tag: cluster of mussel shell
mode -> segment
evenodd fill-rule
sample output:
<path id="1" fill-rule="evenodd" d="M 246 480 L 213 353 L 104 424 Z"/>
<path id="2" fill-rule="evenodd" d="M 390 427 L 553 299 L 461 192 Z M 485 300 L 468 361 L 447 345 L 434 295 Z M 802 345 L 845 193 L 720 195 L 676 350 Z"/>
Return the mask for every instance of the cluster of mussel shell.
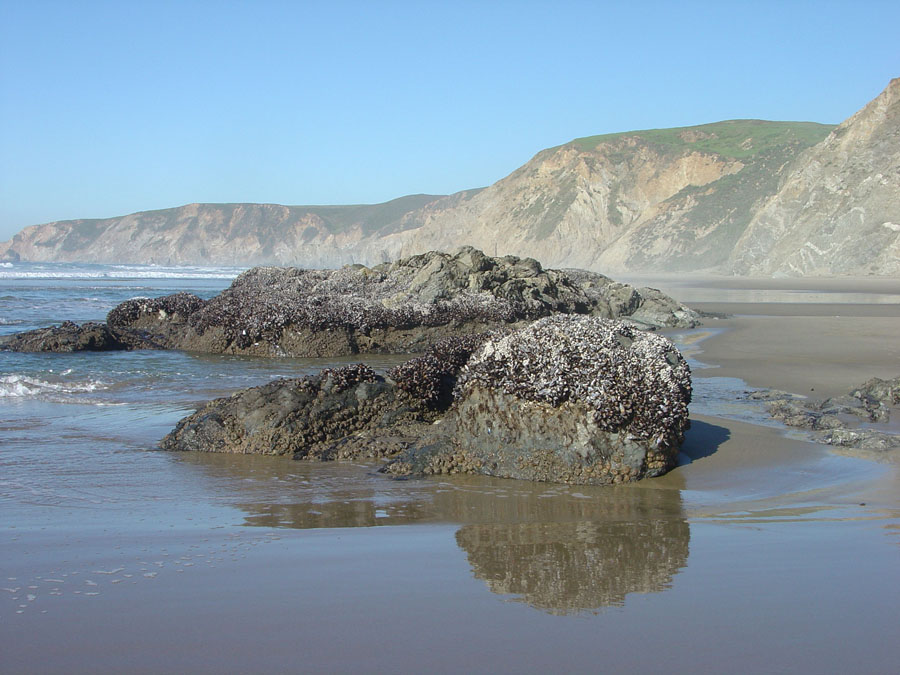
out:
<path id="1" fill-rule="evenodd" d="M 323 369 L 319 375 L 319 381 L 325 383 L 331 380 L 331 389 L 336 393 L 345 391 L 359 384 L 366 382 L 374 382 L 378 381 L 379 377 L 375 371 L 367 365 L 362 363 L 359 363 L 333 369 L 329 368 Z"/>
<path id="2" fill-rule="evenodd" d="M 141 317 L 163 311 L 168 315 L 179 313 L 199 335 L 214 327 L 222 330 L 228 340 L 243 348 L 260 341 L 278 342 L 286 327 L 314 330 L 345 329 L 367 333 L 373 329 L 477 323 L 488 327 L 535 319 L 556 312 L 591 313 L 603 298 L 588 296 L 569 279 L 569 272 L 545 270 L 535 261 L 512 257 L 492 258 L 472 249 L 452 255 L 435 251 L 371 268 L 353 264 L 337 270 L 315 270 L 295 268 L 256 267 L 238 276 L 229 288 L 207 302 L 192 294 L 181 293 L 152 300 L 129 300 L 112 311 L 108 322 L 126 326 Z M 431 289 L 423 294 L 417 274 L 435 268 L 424 283 Z"/>
<path id="3" fill-rule="evenodd" d="M 667 445 L 679 442 L 689 424 L 688 411 L 692 390 L 689 366 L 672 343 L 663 336 L 638 330 L 622 322 L 587 316 L 550 316 L 522 329 L 487 341 L 460 372 L 455 395 L 460 398 L 472 387 L 498 388 L 511 395 L 556 406 L 569 401 L 582 403 L 589 409 L 594 424 L 606 431 L 626 430 L 633 435 Z"/>
<path id="4" fill-rule="evenodd" d="M 184 292 L 173 294 L 156 298 L 134 298 L 121 303 L 107 314 L 107 324 L 112 327 L 127 327 L 143 317 L 162 313 L 164 317 L 171 317 L 177 315 L 185 319 L 195 316 L 208 302 L 193 294 Z"/>
<path id="5" fill-rule="evenodd" d="M 396 286 L 383 274 L 366 274 L 361 270 L 351 268 L 329 271 L 288 268 L 254 268 L 238 277 L 230 287 L 207 302 L 192 294 L 182 293 L 154 299 L 129 300 L 115 308 L 108 317 L 109 324 L 128 326 L 142 317 L 165 311 L 163 318 L 178 313 L 201 335 L 211 328 L 221 328 L 228 340 L 243 348 L 261 340 L 277 343 L 286 327 L 306 328 L 317 331 L 340 328 L 367 333 L 373 329 L 391 327 L 436 326 L 474 322 L 493 324 L 512 322 L 529 316 L 520 302 L 496 297 L 489 292 L 460 292 L 448 298 L 426 303 L 409 300 L 388 306 L 384 302 Z"/>
<path id="6" fill-rule="evenodd" d="M 452 401 L 452 394 L 458 373 L 468 361 L 473 353 L 483 345 L 486 340 L 497 333 L 488 332 L 442 339 L 430 347 L 423 356 L 417 357 L 391 369 L 388 373 L 389 377 L 397 383 L 398 387 L 431 408 L 447 407 Z"/>

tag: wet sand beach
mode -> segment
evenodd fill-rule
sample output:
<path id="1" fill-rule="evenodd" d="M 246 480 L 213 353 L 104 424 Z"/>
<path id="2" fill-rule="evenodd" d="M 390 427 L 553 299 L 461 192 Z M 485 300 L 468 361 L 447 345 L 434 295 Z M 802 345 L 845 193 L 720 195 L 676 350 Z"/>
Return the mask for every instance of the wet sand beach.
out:
<path id="1" fill-rule="evenodd" d="M 894 283 L 767 284 L 705 279 L 662 289 L 705 311 L 734 314 L 684 335 L 692 358 L 708 366 L 694 369 L 696 387 L 724 400 L 692 405 L 692 424 L 677 468 L 661 478 L 607 488 L 537 484 L 476 477 L 389 481 L 365 464 L 314 464 L 273 458 L 140 452 L 135 468 L 183 485 L 185 501 L 123 498 L 107 513 L 86 505 L 79 515 L 47 508 L 2 529 L 3 569 L 0 578 L 0 670 L 11 673 L 216 672 L 693 672 L 892 673 L 900 654 L 900 479 L 897 461 L 877 461 L 839 454 L 777 424 L 734 394 L 742 385 L 820 397 L 839 394 L 873 376 L 900 375 L 900 293 Z M 817 296 L 813 302 L 798 302 L 797 293 Z"/>
<path id="2" fill-rule="evenodd" d="M 900 305 L 850 305 L 810 304 L 797 307 L 756 303 L 735 304 L 695 303 L 699 309 L 736 315 L 729 319 L 707 321 L 706 325 L 717 333 L 703 344 L 702 362 L 716 365 L 718 371 L 702 370 L 697 374 L 740 377 L 753 387 L 778 389 L 817 398 L 824 398 L 843 394 L 873 377 L 890 378 L 900 373 Z"/>

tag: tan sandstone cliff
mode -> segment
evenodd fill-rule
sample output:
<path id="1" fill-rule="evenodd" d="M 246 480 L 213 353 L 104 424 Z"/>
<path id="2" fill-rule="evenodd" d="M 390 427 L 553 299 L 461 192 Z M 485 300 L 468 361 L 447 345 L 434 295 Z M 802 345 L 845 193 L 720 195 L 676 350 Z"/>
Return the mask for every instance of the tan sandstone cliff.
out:
<path id="1" fill-rule="evenodd" d="M 198 204 L 102 220 L 65 221 L 29 227 L 0 247 L 0 259 L 249 266 L 268 263 L 330 268 L 349 263 L 373 264 L 423 252 L 472 245 L 492 254 L 531 256 L 552 267 L 578 267 L 607 272 L 673 272 L 698 271 L 751 275 L 900 275 L 900 132 L 900 80 L 894 80 L 878 98 L 838 127 L 809 123 L 735 120 L 691 127 L 629 132 L 584 138 L 538 153 L 531 161 L 487 188 L 447 196 L 415 195 L 376 205 L 302 207 L 265 204 Z"/>
<path id="2" fill-rule="evenodd" d="M 733 273 L 748 275 L 822 275 L 863 274 L 900 275 L 900 78 L 897 78 L 873 101 L 838 127 L 822 142 L 809 150 L 800 157 L 777 191 L 756 214 L 732 253 L 729 263 Z"/>

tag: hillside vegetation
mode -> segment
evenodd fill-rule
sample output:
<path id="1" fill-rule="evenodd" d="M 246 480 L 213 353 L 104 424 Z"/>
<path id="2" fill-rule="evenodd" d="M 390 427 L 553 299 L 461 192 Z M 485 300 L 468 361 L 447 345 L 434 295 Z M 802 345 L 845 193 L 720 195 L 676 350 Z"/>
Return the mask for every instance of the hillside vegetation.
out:
<path id="1" fill-rule="evenodd" d="M 741 159 L 753 157 L 766 152 L 792 145 L 809 147 L 823 141 L 836 126 L 809 122 L 776 122 L 760 120 L 731 120 L 695 126 L 611 133 L 574 139 L 569 143 L 583 150 L 595 150 L 598 146 L 626 137 L 635 137 L 650 143 L 677 151 L 692 150 L 718 154 L 728 158 Z"/>

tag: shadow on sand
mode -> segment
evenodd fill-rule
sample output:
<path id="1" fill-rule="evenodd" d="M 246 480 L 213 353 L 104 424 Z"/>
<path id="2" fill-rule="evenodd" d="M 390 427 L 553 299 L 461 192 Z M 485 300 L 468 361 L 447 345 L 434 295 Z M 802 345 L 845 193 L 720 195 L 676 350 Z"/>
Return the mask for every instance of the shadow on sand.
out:
<path id="1" fill-rule="evenodd" d="M 685 435 L 685 440 L 680 450 L 678 461 L 678 466 L 683 466 L 710 456 L 714 454 L 722 444 L 729 440 L 731 433 L 727 428 L 692 418 L 690 428 Z"/>

